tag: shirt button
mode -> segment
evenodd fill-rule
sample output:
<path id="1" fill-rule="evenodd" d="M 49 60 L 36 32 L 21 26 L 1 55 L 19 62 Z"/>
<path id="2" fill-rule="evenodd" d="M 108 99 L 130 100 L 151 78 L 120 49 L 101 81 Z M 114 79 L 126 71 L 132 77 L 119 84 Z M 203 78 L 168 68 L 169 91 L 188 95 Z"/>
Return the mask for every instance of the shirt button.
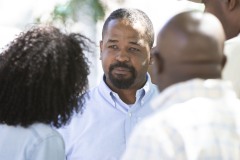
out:
<path id="1" fill-rule="evenodd" d="M 130 112 L 128 114 L 130 118 L 132 115 L 132 113 Z"/>

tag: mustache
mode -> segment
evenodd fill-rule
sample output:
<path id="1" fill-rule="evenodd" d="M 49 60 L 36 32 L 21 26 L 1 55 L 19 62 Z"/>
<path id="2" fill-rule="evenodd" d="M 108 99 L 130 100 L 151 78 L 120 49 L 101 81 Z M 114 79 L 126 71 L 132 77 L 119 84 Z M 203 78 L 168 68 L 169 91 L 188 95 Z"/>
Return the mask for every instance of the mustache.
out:
<path id="1" fill-rule="evenodd" d="M 111 64 L 109 68 L 110 72 L 111 71 L 115 68 L 120 67 L 129 69 L 132 73 L 133 72 L 135 71 L 134 67 L 126 64 L 127 63 L 118 62 L 117 63 Z"/>

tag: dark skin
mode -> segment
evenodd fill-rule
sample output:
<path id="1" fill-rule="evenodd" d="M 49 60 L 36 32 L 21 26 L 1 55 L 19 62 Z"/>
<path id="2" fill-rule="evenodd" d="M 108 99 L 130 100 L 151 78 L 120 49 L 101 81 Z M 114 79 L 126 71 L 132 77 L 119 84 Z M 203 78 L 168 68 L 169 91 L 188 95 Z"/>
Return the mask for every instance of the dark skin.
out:
<path id="1" fill-rule="evenodd" d="M 144 86 L 146 82 L 146 74 L 148 70 L 149 65 L 151 64 L 151 60 L 150 47 L 145 36 L 145 30 L 140 23 L 136 23 L 132 24 L 126 19 L 116 19 L 110 21 L 104 34 L 103 39 L 100 43 L 100 47 L 101 51 L 100 59 L 102 60 L 102 64 L 105 76 L 106 76 L 106 83 L 112 90 L 118 94 L 121 100 L 127 104 L 134 104 L 136 100 L 136 91 Z M 121 62 L 123 63 L 134 68 L 136 72 L 136 77 L 130 87 L 124 88 L 120 88 L 115 86 L 109 78 L 109 74 L 112 74 L 112 77 L 119 80 L 125 80 L 130 78 L 134 75 L 128 68 L 122 67 L 116 67 L 110 72 L 110 65 Z"/>
<path id="2" fill-rule="evenodd" d="M 240 33 L 240 0 L 203 0 L 199 2 L 199 0 L 191 0 L 189 1 L 194 1 L 199 3 L 203 3 L 205 6 L 205 11 L 214 14 L 221 22 L 225 31 L 226 37 L 227 40 L 236 36 Z"/>
<path id="3" fill-rule="evenodd" d="M 185 12 L 176 16 L 168 22 L 158 35 L 157 42 L 157 46 L 153 48 L 152 53 L 153 51 L 154 58 L 153 75 L 156 80 L 157 85 L 160 91 L 162 91 L 166 88 L 176 83 L 196 78 L 208 79 L 213 78 L 221 78 L 221 71 L 225 63 L 226 59 L 223 53 L 223 49 L 225 38 L 224 32 L 221 24 L 216 17 L 212 15 L 207 13 L 193 12 Z"/>

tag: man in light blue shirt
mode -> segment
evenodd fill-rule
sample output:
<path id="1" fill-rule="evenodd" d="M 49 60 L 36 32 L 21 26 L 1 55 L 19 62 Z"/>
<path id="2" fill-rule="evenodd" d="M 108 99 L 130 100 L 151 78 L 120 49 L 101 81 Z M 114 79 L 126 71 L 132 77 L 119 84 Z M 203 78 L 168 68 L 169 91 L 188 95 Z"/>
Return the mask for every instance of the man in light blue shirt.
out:
<path id="1" fill-rule="evenodd" d="M 157 94 L 157 87 L 151 82 L 151 78 L 147 72 L 149 67 L 152 63 L 150 51 L 154 41 L 154 33 L 152 23 L 146 14 L 139 10 L 135 9 L 119 9 L 111 13 L 111 14 L 106 20 L 103 27 L 102 36 L 102 40 L 100 43 L 101 54 L 100 55 L 104 72 L 103 78 L 99 86 L 90 90 L 87 96 L 83 114 L 76 114 L 69 125 L 59 130 L 65 140 L 66 148 L 67 160 L 118 160 L 125 149 L 128 138 L 134 126 L 138 122 L 152 111 L 147 102 Z"/>

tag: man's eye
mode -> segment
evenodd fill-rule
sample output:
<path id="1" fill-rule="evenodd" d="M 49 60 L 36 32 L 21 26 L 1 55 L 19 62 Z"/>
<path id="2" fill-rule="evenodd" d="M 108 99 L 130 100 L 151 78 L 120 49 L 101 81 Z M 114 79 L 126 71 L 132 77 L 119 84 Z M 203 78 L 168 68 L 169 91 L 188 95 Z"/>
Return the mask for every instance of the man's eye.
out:
<path id="1" fill-rule="evenodd" d="M 107 48 L 117 49 L 118 47 L 115 45 L 111 45 Z"/>
<path id="2" fill-rule="evenodd" d="M 141 51 L 139 49 L 135 48 L 129 48 L 129 50 L 134 52 L 139 51 Z"/>

